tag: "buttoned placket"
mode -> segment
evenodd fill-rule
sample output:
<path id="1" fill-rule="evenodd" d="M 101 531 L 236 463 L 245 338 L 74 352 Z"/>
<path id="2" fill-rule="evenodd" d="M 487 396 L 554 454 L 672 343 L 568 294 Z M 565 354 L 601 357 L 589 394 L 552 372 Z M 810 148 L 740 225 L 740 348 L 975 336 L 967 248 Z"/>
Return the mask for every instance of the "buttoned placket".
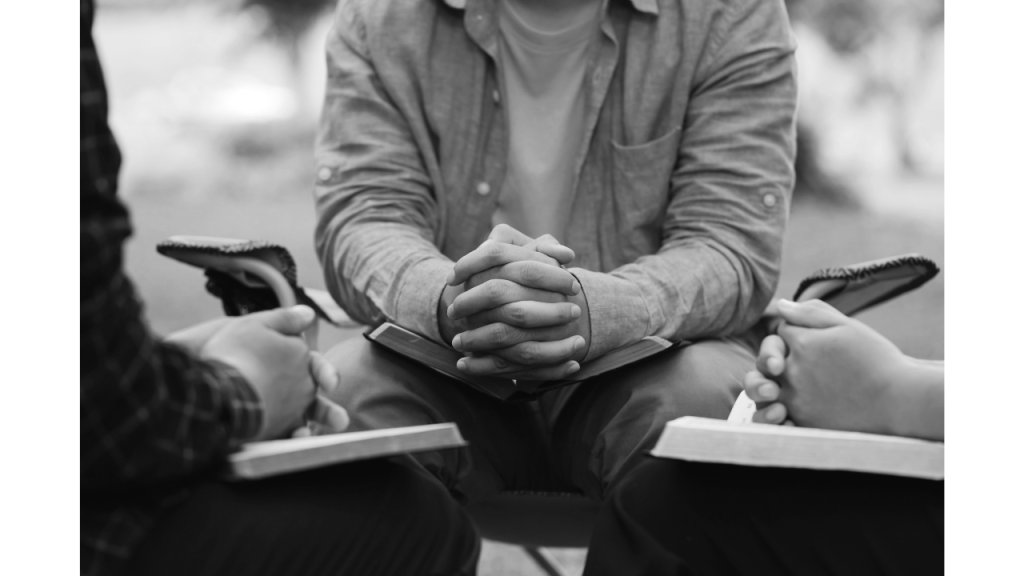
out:
<path id="1" fill-rule="evenodd" d="M 478 0 L 466 3 L 465 27 L 468 35 L 487 56 L 487 83 L 480 92 L 488 117 L 486 143 L 481 158 L 473 172 L 471 202 L 474 206 L 474 214 L 487 216 L 475 219 L 476 237 L 485 238 L 492 228 L 491 221 L 498 202 L 505 175 L 509 145 L 509 132 L 507 106 L 503 106 L 501 95 L 504 91 L 503 79 L 499 67 L 497 28 L 495 0 Z"/>
<path id="2" fill-rule="evenodd" d="M 584 165 L 589 154 L 590 146 L 617 65 L 619 48 L 618 41 L 609 17 L 609 0 L 602 0 L 602 5 L 599 12 L 601 20 L 599 27 L 600 31 L 595 52 L 594 60 L 587 86 L 588 98 L 584 121 L 584 131 L 580 147 L 574 163 L 573 181 L 570 193 L 570 214 L 577 213 L 575 206 Z M 572 238 L 576 229 L 569 227 L 566 231 L 566 237 L 559 240 L 567 245 L 574 245 L 576 240 Z"/>

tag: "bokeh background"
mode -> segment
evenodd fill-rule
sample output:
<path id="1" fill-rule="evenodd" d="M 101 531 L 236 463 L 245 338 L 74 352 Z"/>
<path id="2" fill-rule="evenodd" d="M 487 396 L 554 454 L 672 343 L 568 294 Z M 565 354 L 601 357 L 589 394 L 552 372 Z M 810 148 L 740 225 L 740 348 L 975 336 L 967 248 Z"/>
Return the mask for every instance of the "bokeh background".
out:
<path id="1" fill-rule="evenodd" d="M 330 0 L 99 0 L 94 34 L 106 73 L 111 99 L 111 122 L 124 154 L 120 193 L 132 211 L 136 234 L 127 246 L 127 268 L 145 301 L 151 326 L 161 334 L 222 314 L 218 303 L 204 291 L 202 273 L 156 255 L 155 243 L 176 233 L 270 240 L 287 246 L 297 258 L 301 283 L 321 289 L 324 284 L 313 249 L 312 149 L 325 75 L 323 46 L 333 4 Z M 910 252 L 925 254 L 944 266 L 943 214 L 944 130 L 943 114 L 944 10 L 942 0 L 791 0 L 787 2 L 798 43 L 800 86 L 798 185 L 787 234 L 779 296 L 791 295 L 800 279 L 817 269 Z M 896 342 L 907 353 L 925 358 L 944 359 L 944 272 L 924 288 L 862 315 L 862 319 Z M 540 574 L 517 549 L 485 542 L 481 574 Z M 557 555 L 570 572 L 580 573 L 585 550 L 557 550 Z M 320 344 L 325 348 L 355 332 L 328 329 Z"/>

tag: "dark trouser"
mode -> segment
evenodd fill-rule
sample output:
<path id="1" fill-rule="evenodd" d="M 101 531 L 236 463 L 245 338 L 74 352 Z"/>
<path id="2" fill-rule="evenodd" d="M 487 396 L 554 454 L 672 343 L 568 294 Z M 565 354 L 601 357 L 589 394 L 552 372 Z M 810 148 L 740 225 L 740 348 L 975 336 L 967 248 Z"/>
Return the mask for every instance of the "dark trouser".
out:
<path id="1" fill-rule="evenodd" d="M 730 466 L 655 459 L 649 456 L 616 485 L 603 508 L 592 538 L 585 576 L 680 575 L 922 575 L 943 574 L 943 482 L 847 472 Z"/>
<path id="2" fill-rule="evenodd" d="M 452 575 L 475 574 L 480 542 L 466 513 L 450 501 L 443 486 L 412 462 L 396 459 L 354 463 L 258 481 L 231 483 L 211 482 L 200 485 L 185 502 L 168 510 L 134 553 L 124 573 L 152 576 L 169 575 L 358 575 Z"/>
<path id="3" fill-rule="evenodd" d="M 742 375 L 754 366 L 754 355 L 745 347 L 732 341 L 710 340 L 659 355 L 576 385 L 547 393 L 538 401 L 504 404 L 361 338 L 347 340 L 328 352 L 328 358 L 340 369 L 342 385 L 333 398 L 350 411 L 353 431 L 456 421 L 470 449 L 417 454 L 416 458 L 462 500 L 471 500 L 509 490 L 580 491 L 599 500 L 616 477 L 640 461 L 644 452 L 654 445 L 666 421 L 686 415 L 726 418 L 741 388 Z"/>

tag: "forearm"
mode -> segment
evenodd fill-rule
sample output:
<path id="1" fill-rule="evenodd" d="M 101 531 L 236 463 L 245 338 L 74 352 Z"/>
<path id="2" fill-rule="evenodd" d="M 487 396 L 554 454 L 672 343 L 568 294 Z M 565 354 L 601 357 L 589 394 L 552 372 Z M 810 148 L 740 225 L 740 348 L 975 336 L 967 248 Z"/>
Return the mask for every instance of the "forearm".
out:
<path id="1" fill-rule="evenodd" d="M 755 323 L 769 300 L 777 282 L 777 268 L 769 265 L 757 270 L 731 251 L 707 241 L 686 241 L 662 249 L 658 254 L 642 257 L 636 262 L 606 273 L 575 269 L 570 270 L 579 278 L 587 299 L 592 337 L 589 359 L 652 335 L 675 341 L 740 333 Z"/>
<path id="2" fill-rule="evenodd" d="M 315 191 L 318 218 L 316 245 L 330 293 L 353 318 L 373 325 L 386 319 L 440 342 L 437 324 L 437 304 L 452 262 L 437 250 L 445 217 L 438 201 L 438 174 L 430 175 L 422 159 L 428 136 L 413 131 L 406 120 L 408 111 L 401 111 L 389 95 L 385 80 L 378 75 L 358 8 L 342 3 L 338 8 L 334 26 L 326 42 L 328 77 L 323 113 L 316 146 L 317 177 Z"/>
<path id="3" fill-rule="evenodd" d="M 80 401 L 81 481 L 84 489 L 113 488 L 126 483 L 156 483 L 190 475 L 213 464 L 244 441 L 255 436 L 262 424 L 262 409 L 254 392 L 240 375 L 230 368 L 200 361 L 175 346 L 156 342 L 137 318 L 105 333 L 84 320 Z M 107 352 L 95 348 L 99 342 L 106 344 Z"/>
<path id="4" fill-rule="evenodd" d="M 1024 442 L 1024 363 L 1020 362 L 934 362 L 914 360 L 910 362 L 906 377 L 898 385 L 899 412 L 895 416 L 894 428 L 898 435 L 949 442 Z"/>
<path id="5" fill-rule="evenodd" d="M 365 224 L 336 222 L 317 234 L 317 249 L 323 266 L 327 288 L 339 304 L 355 319 L 371 325 L 387 320 L 437 341 L 442 341 L 438 328 L 438 302 L 453 264 L 415 230 L 407 225 L 377 221 Z"/>

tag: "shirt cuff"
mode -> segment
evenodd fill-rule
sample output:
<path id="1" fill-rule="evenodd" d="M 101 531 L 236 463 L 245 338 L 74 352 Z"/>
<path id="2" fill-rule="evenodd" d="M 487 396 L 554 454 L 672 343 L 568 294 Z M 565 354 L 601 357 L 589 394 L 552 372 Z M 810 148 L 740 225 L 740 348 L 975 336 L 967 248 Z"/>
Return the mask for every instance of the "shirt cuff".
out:
<path id="1" fill-rule="evenodd" d="M 647 336 L 650 322 L 650 312 L 638 288 L 628 280 L 605 273 L 595 272 L 579 268 L 573 268 L 569 270 L 579 281 L 584 292 L 589 310 L 591 335 L 590 348 L 584 362 L 597 358 L 615 349 L 638 341 Z"/>
<path id="2" fill-rule="evenodd" d="M 233 450 L 256 437 L 261 430 L 264 411 L 260 398 L 246 378 L 232 366 L 218 361 L 205 360 L 204 373 L 212 388 L 219 392 L 222 414 L 225 419 L 229 450 Z"/>
<path id="3" fill-rule="evenodd" d="M 402 286 L 398 294 L 395 323 L 402 327 L 417 333 L 439 343 L 445 344 L 440 334 L 437 315 L 437 308 L 449 274 L 453 269 L 453 263 L 447 259 L 431 258 L 420 262 L 408 270 L 404 275 Z"/>

